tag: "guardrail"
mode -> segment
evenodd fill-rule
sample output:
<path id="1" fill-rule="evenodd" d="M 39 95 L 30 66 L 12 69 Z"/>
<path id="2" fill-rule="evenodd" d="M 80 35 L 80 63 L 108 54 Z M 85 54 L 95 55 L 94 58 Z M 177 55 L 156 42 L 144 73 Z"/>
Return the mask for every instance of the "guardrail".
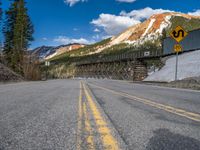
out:
<path id="1" fill-rule="evenodd" d="M 103 56 L 105 57 L 99 56 L 94 57 L 96 56 L 94 56 L 88 57 L 87 60 L 76 63 L 75 65 L 80 65 L 93 64 L 97 63 L 112 62 L 122 61 L 129 60 L 133 60 L 137 59 L 146 58 L 158 57 L 163 55 L 163 50 L 137 50 L 139 51 L 134 51 L 130 53 L 118 54 L 113 55 L 109 56 Z"/>

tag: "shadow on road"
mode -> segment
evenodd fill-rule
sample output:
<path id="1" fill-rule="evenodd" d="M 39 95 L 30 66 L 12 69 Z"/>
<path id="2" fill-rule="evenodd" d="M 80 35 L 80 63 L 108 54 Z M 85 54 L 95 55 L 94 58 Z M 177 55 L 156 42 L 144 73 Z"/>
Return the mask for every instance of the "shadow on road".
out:
<path id="1" fill-rule="evenodd" d="M 154 135 L 150 140 L 146 148 L 148 150 L 200 150 L 200 141 L 196 140 L 196 139 L 184 136 L 179 134 L 175 134 L 171 132 L 167 129 L 159 129 L 155 131 L 154 130 Z"/>

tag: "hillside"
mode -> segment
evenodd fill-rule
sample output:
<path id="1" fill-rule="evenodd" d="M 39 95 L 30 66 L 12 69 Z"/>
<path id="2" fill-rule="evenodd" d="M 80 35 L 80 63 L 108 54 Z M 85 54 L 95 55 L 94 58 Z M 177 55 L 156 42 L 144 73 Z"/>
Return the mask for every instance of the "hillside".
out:
<path id="1" fill-rule="evenodd" d="M 39 59 L 43 60 L 45 57 L 53 53 L 55 53 L 56 49 L 55 47 L 47 46 L 40 46 L 42 47 L 38 47 L 34 49 L 31 51 L 31 55 L 33 55 L 39 57 Z"/>
<path id="2" fill-rule="evenodd" d="M 64 46 L 63 46 L 56 48 L 55 52 L 51 54 L 46 56 L 45 59 L 47 60 L 60 55 L 65 53 L 73 51 L 77 49 L 85 47 L 85 45 L 84 44 L 80 44 L 74 43 L 75 44 L 71 44 Z"/>
<path id="3" fill-rule="evenodd" d="M 73 57 L 83 57 L 88 55 L 92 55 L 93 54 L 98 53 L 98 50 L 104 48 L 110 41 L 110 39 L 106 39 L 104 40 L 99 42 L 91 45 L 87 45 L 81 48 L 73 50 L 63 54 L 55 56 L 49 59 L 49 60 L 54 61 L 58 60 L 58 61 L 62 60 L 66 58 Z"/>
<path id="4" fill-rule="evenodd" d="M 167 37 L 172 29 L 179 25 L 183 26 L 183 28 L 187 31 L 189 31 L 200 28 L 200 17 L 184 14 L 172 12 L 168 13 L 158 14 L 152 16 L 148 19 L 141 23 L 133 26 L 129 28 L 120 34 L 111 38 L 111 39 L 104 40 L 98 43 L 91 45 L 85 47 L 72 52 L 73 53 L 66 53 L 63 55 L 58 56 L 60 57 L 54 57 L 53 60 L 62 59 L 66 57 L 82 56 L 95 54 L 102 55 L 129 52 L 135 50 L 146 49 L 150 48 L 157 49 L 161 49 L 162 41 L 163 38 Z"/>
<path id="5" fill-rule="evenodd" d="M 2 64 L 0 62 L 0 82 L 16 81 L 22 81 L 23 80 L 21 76 L 17 74 Z"/>

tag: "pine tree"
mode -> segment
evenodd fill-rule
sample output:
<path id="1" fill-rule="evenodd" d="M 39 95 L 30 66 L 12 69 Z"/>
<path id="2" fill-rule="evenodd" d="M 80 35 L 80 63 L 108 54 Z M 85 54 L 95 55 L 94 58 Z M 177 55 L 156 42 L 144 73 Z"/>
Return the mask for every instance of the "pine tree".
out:
<path id="1" fill-rule="evenodd" d="M 13 58 L 14 62 L 17 62 L 17 68 L 21 74 L 23 70 L 23 66 L 25 62 L 26 63 L 24 60 L 25 52 L 28 48 L 29 44 L 29 42 L 33 40 L 32 33 L 33 35 L 33 26 L 27 13 L 27 7 L 26 9 L 24 0 L 18 0 L 17 7 L 17 11 L 16 20 L 14 26 L 14 45 L 15 55 Z"/>
<path id="2" fill-rule="evenodd" d="M 24 57 L 30 43 L 33 39 L 32 35 L 33 33 L 33 26 L 31 22 L 30 18 L 27 13 L 27 9 L 25 6 L 25 1 L 23 0 L 14 0 L 10 8 L 6 13 L 6 21 L 4 27 L 4 33 L 5 39 L 4 48 L 4 52 L 6 56 L 6 59 L 8 63 L 13 70 L 21 74 L 23 74 L 23 67 L 25 62 Z"/>
<path id="3" fill-rule="evenodd" d="M 12 61 L 12 57 L 14 54 L 13 48 L 14 46 L 13 40 L 14 34 L 14 27 L 17 11 L 17 1 L 13 1 L 9 9 L 5 13 L 5 19 L 3 28 L 4 40 L 4 47 L 3 51 L 6 62 L 6 64 L 14 70 L 15 70 L 15 65 Z"/>

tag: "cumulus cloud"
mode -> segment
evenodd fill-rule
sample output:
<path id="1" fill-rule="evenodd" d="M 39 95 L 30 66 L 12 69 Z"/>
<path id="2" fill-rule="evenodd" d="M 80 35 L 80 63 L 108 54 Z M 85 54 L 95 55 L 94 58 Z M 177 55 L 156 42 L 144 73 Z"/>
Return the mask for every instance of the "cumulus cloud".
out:
<path id="1" fill-rule="evenodd" d="M 172 12 L 171 10 L 157 9 L 153 9 L 149 7 L 147 7 L 142 9 L 136 10 L 132 10 L 134 11 L 128 12 L 122 11 L 119 15 L 105 14 L 100 14 L 98 19 L 95 19 L 91 21 L 92 24 L 98 27 L 100 27 L 109 35 L 115 35 L 121 32 L 129 27 L 139 23 L 144 20 L 148 18 L 154 14 L 157 14 L 167 12 Z"/>
<path id="2" fill-rule="evenodd" d="M 132 18 L 124 16 L 119 16 L 108 14 L 100 14 L 99 18 L 97 19 L 92 20 L 91 23 L 92 24 L 98 27 L 102 27 L 107 34 L 112 35 L 120 33 L 121 31 L 135 24 L 140 23 L 140 21 L 132 19 Z"/>
<path id="3" fill-rule="evenodd" d="M 142 9 L 137 10 L 133 10 L 133 11 L 126 13 L 128 12 L 123 11 L 119 14 L 122 16 L 126 16 L 127 18 L 127 16 L 132 18 L 136 20 L 140 20 L 140 21 L 144 19 L 146 19 L 153 15 L 154 14 L 158 14 L 166 12 L 174 12 L 170 10 L 160 9 L 153 9 L 149 7 L 147 7 Z"/>
<path id="4" fill-rule="evenodd" d="M 63 1 L 71 7 L 77 3 L 80 2 L 86 2 L 88 0 L 65 0 Z"/>
<path id="5" fill-rule="evenodd" d="M 59 43 L 60 44 L 67 44 L 74 43 L 87 44 L 91 44 L 95 42 L 94 40 L 88 40 L 84 38 L 78 38 L 78 39 L 66 37 L 67 36 L 59 36 L 55 38 L 54 41 L 55 42 Z"/>
<path id="6" fill-rule="evenodd" d="M 122 2 L 131 3 L 137 1 L 135 0 L 117 0 L 115 1 Z"/>
<path id="7" fill-rule="evenodd" d="M 200 16 L 200 9 L 197 10 L 193 12 L 190 12 L 188 13 L 189 15 Z"/>

